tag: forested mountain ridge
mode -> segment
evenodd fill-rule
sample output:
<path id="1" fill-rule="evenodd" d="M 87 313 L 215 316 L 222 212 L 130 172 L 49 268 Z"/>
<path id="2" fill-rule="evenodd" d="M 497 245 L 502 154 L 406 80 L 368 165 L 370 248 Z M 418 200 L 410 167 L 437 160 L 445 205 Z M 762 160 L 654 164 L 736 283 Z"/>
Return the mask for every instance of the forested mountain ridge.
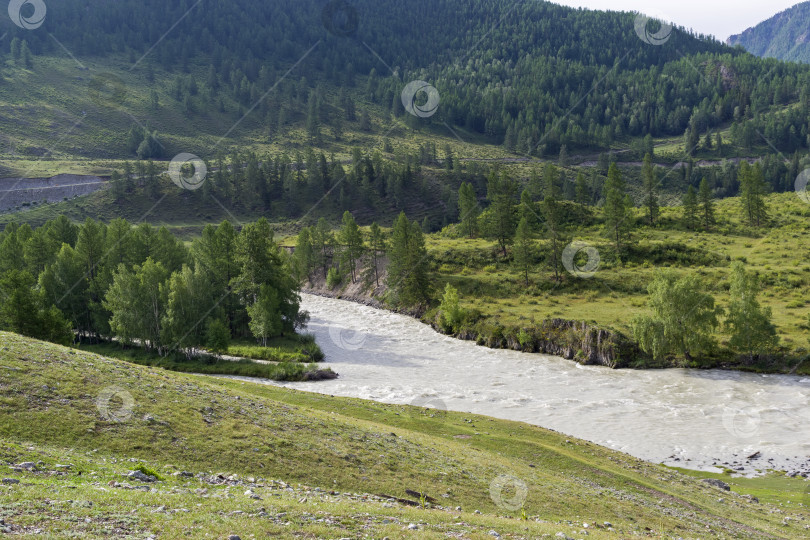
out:
<path id="1" fill-rule="evenodd" d="M 264 2 L 206 0 L 194 2 L 68 0 L 49 7 L 46 23 L 36 30 L 21 30 L 7 21 L 6 90 L 0 92 L 10 108 L 7 150 L 18 155 L 48 149 L 54 123 L 67 132 L 73 119 L 85 117 L 68 140 L 82 143 L 64 148 L 64 154 L 85 157 L 147 157 L 165 159 L 181 151 L 213 154 L 232 144 L 255 145 L 282 141 L 292 128 L 306 126 L 307 144 L 325 146 L 323 127 L 331 127 L 335 139 L 355 125 L 362 131 L 387 130 L 391 119 L 404 119 L 411 128 L 447 125 L 518 154 L 555 157 L 560 149 L 604 149 L 633 137 L 696 135 L 732 122 L 751 125 L 743 137 L 750 143 L 765 127 L 760 115 L 771 106 L 808 101 L 804 92 L 810 69 L 756 59 L 711 39 L 676 28 L 661 47 L 648 44 L 635 35 L 636 14 L 572 9 L 547 2 L 514 3 L 501 0 L 393 1 L 322 2 L 313 0 Z M 430 119 L 414 119 L 404 111 L 401 95 L 408 81 L 422 79 L 437 88 L 442 104 Z M 783 153 L 807 147 L 807 129 L 800 112 L 780 119 L 774 144 Z M 18 114 L 33 109 L 50 128 L 21 130 Z M 91 100 L 99 91 L 94 86 L 113 86 L 112 96 Z M 53 65 L 55 56 L 68 64 Z M 185 138 L 191 128 L 196 140 Z M 119 105 L 129 117 L 120 118 Z M 757 84 L 765 76 L 770 84 Z"/>
<path id="2" fill-rule="evenodd" d="M 730 36 L 726 42 L 730 45 L 740 45 L 753 54 L 763 57 L 776 58 L 787 61 L 810 63 L 810 32 L 807 27 L 810 22 L 810 2 L 802 2 L 739 34 Z"/>

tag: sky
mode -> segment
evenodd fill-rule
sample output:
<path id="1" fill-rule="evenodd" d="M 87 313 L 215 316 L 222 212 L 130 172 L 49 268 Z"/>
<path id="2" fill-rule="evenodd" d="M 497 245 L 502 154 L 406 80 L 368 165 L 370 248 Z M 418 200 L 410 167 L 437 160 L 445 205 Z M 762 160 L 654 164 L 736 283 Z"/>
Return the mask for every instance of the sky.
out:
<path id="1" fill-rule="evenodd" d="M 653 16 L 665 18 L 677 24 L 693 29 L 699 33 L 710 34 L 723 41 L 731 35 L 740 33 L 745 30 L 800 2 L 799 0 L 622 0 L 550 0 L 556 3 L 576 7 L 605 10 L 624 11 L 637 11 Z"/>

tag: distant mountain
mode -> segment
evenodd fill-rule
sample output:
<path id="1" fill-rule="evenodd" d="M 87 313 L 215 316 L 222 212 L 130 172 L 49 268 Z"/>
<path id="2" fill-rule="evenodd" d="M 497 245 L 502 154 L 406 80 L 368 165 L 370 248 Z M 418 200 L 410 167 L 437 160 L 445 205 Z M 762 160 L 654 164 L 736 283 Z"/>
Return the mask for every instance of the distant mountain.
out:
<path id="1" fill-rule="evenodd" d="M 753 54 L 758 56 L 775 58 L 783 60 L 810 63 L 810 2 L 804 2 L 794 6 L 755 26 L 746 30 L 741 34 L 731 36 L 726 43 L 732 46 L 740 45 Z"/>

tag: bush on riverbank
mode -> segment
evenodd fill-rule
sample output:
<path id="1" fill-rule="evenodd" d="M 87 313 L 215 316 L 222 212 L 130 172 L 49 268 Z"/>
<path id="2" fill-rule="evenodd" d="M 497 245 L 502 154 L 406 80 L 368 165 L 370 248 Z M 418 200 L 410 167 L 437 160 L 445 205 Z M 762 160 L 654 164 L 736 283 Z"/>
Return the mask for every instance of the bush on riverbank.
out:
<path id="1" fill-rule="evenodd" d="M 317 344 L 313 335 L 309 334 L 296 334 L 292 336 L 279 337 L 269 341 L 267 346 L 261 346 L 249 340 L 238 341 L 230 345 L 227 351 L 228 356 L 232 356 L 277 362 L 295 362 L 299 363 L 320 362 L 324 360 L 324 354 Z"/>

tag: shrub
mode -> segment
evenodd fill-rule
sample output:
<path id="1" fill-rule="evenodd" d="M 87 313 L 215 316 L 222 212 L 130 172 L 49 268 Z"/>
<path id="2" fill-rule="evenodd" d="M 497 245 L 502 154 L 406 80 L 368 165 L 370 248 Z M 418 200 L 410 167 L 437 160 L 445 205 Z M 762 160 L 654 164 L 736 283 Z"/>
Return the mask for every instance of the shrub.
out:
<path id="1" fill-rule="evenodd" d="M 342 276 L 339 271 L 335 268 L 330 268 L 327 274 L 326 285 L 330 288 L 334 288 L 340 285 L 343 281 Z"/>

